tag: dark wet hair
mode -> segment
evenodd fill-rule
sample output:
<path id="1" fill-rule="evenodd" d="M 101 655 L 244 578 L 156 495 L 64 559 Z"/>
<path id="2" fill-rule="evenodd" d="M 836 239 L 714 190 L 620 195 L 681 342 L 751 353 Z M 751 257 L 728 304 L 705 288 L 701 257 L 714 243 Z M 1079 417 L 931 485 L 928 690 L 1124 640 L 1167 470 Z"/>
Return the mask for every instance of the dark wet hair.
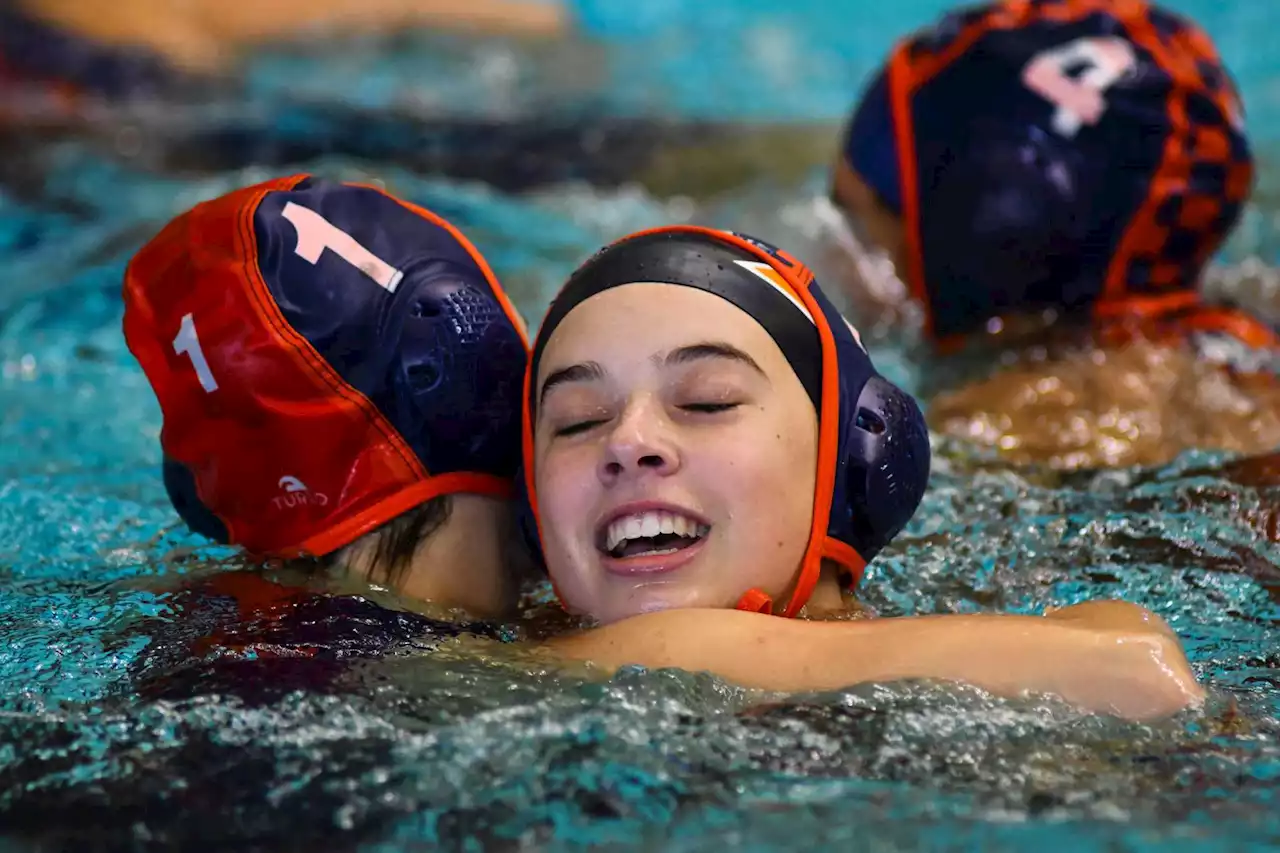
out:
<path id="1" fill-rule="evenodd" d="M 313 565 L 319 570 L 331 570 L 342 562 L 348 553 L 370 537 L 375 539 L 374 549 L 367 575 L 369 580 L 385 575 L 387 585 L 396 586 L 403 578 L 419 548 L 442 528 L 450 517 L 453 503 L 451 494 L 443 494 L 397 516 L 355 542 L 314 560 Z"/>

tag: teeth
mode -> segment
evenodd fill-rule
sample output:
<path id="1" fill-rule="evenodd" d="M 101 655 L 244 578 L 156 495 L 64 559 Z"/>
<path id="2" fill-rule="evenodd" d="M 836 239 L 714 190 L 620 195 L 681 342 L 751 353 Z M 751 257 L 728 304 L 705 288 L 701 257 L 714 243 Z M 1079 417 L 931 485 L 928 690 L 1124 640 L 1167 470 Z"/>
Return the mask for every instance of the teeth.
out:
<path id="1" fill-rule="evenodd" d="M 659 511 L 650 511 L 616 519 L 606 529 L 605 544 L 607 551 L 612 551 L 626 541 L 642 538 L 652 538 L 664 533 L 690 538 L 700 538 L 709 532 L 709 527 L 685 516 L 669 512 Z"/>

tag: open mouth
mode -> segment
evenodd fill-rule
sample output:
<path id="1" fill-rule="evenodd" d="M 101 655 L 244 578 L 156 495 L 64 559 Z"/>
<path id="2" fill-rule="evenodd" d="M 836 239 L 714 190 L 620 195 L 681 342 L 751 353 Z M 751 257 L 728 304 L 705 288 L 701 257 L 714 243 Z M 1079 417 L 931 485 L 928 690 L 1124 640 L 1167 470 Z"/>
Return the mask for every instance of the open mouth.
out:
<path id="1" fill-rule="evenodd" d="M 597 546 L 602 552 L 615 559 L 659 556 L 672 554 L 694 545 L 709 533 L 710 526 L 700 521 L 677 512 L 661 510 L 653 510 L 620 516 L 603 527 L 597 538 Z"/>

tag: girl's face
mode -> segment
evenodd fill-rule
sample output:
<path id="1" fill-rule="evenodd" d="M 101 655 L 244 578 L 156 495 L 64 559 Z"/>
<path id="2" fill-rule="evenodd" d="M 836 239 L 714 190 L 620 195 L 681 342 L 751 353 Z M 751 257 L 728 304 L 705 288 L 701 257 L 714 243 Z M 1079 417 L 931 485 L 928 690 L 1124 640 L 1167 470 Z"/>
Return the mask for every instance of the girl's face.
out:
<path id="1" fill-rule="evenodd" d="M 545 556 L 551 577 L 568 608 L 607 623 L 641 613 L 676 607 L 732 607 L 746 590 L 757 587 L 779 600 L 791 592 L 810 533 L 816 476 L 817 420 L 813 404 L 775 342 L 753 318 L 726 300 L 691 287 L 640 282 L 609 289 L 584 301 L 562 320 L 544 349 L 536 378 L 535 481 Z"/>

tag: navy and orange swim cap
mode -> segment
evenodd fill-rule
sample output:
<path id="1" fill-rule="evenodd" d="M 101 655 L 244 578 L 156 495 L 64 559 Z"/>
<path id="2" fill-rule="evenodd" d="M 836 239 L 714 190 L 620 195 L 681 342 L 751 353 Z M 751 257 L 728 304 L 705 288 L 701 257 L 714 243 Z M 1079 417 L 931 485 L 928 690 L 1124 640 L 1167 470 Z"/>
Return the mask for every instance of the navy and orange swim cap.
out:
<path id="1" fill-rule="evenodd" d="M 812 527 L 795 591 L 782 613 L 794 617 L 806 603 L 816 583 L 824 558 L 840 564 L 850 585 L 857 585 L 867 564 L 909 521 L 922 499 L 928 480 L 931 454 L 925 421 L 914 399 L 877 372 L 856 331 L 826 298 L 810 271 L 794 257 L 760 240 L 736 233 L 691 226 L 674 226 L 633 234 L 603 249 L 577 269 L 553 302 L 536 338 L 525 382 L 523 438 L 524 464 L 522 528 L 535 551 L 541 550 L 534 472 L 535 383 L 540 355 L 557 326 L 579 304 L 603 290 L 638 282 L 668 283 L 696 288 L 722 297 L 753 317 L 774 338 L 814 405 L 819 425 L 817 485 Z M 738 608 L 774 613 L 774 602 L 757 589 L 743 595 Z"/>
<path id="2" fill-rule="evenodd" d="M 251 186 L 197 206 L 170 223 L 131 260 L 124 280 L 124 336 L 156 392 L 164 417 L 161 435 L 166 486 L 176 510 L 195 532 L 261 556 L 287 557 L 330 553 L 433 497 L 458 491 L 509 497 L 519 462 L 521 384 L 527 360 L 527 345 L 518 316 L 483 257 L 462 234 L 442 218 L 371 187 L 326 182 L 302 174 Z"/>
<path id="3" fill-rule="evenodd" d="M 936 340 L 978 331 L 992 317 L 1019 310 L 1091 311 L 1095 316 L 1152 315 L 1197 304 L 1198 276 L 1239 218 L 1253 183 L 1253 163 L 1236 90 L 1208 36 L 1188 20 L 1139 0 L 1010 0 L 960 10 L 898 44 L 870 85 L 846 131 L 843 160 L 904 223 L 908 288 L 925 308 L 927 329 Z"/>

